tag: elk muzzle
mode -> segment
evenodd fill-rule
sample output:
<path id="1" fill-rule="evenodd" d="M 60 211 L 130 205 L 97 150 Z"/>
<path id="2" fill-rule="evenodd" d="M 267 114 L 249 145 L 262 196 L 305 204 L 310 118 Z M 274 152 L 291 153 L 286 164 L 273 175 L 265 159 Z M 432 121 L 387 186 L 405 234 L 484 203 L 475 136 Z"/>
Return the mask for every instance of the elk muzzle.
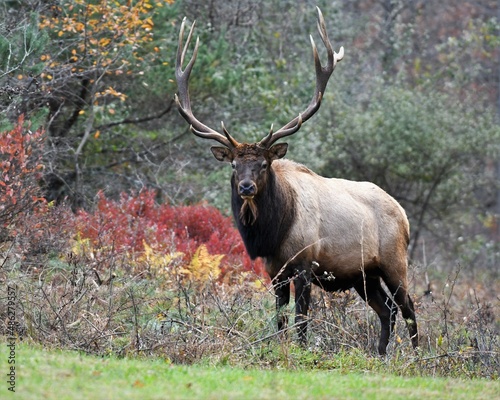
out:
<path id="1" fill-rule="evenodd" d="M 252 181 L 247 179 L 240 181 L 238 185 L 238 194 L 244 199 L 252 199 L 257 193 L 257 188 L 256 184 Z"/>

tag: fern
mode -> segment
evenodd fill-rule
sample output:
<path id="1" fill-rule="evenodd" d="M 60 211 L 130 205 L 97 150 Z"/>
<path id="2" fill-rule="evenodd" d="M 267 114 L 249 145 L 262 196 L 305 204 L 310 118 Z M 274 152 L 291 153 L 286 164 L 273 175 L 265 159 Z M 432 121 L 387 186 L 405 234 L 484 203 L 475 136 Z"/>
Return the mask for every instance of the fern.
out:
<path id="1" fill-rule="evenodd" d="M 221 272 L 220 267 L 221 261 L 224 255 L 211 255 L 208 250 L 205 244 L 201 244 L 195 252 L 189 264 L 185 267 L 181 269 L 181 273 L 189 280 L 198 285 L 204 285 L 210 281 L 217 280 Z"/>
<path id="2" fill-rule="evenodd" d="M 174 261 L 182 259 L 186 255 L 181 252 L 175 252 L 166 253 L 162 251 L 155 250 L 144 241 L 144 251 L 137 260 L 138 265 L 144 264 L 153 272 L 164 274 L 170 271 L 169 267 Z"/>

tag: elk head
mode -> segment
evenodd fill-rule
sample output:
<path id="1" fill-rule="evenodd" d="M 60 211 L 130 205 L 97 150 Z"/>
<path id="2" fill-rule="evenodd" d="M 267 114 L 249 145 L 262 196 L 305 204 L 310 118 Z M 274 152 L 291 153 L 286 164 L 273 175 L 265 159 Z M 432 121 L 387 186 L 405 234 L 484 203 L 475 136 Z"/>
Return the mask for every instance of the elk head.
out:
<path id="1" fill-rule="evenodd" d="M 191 108 L 188 83 L 191 72 L 197 56 L 199 45 L 199 38 L 197 38 L 192 57 L 183 71 L 182 68 L 187 49 L 192 38 L 195 22 L 191 25 L 185 46 L 183 44 L 185 24 L 185 17 L 181 25 L 176 62 L 176 78 L 178 86 L 178 94 L 174 95 L 179 112 L 190 125 L 190 130 L 196 135 L 203 138 L 216 140 L 225 147 L 215 146 L 211 148 L 212 152 L 217 160 L 231 163 L 234 170 L 234 180 L 238 194 L 243 200 L 241 215 L 245 214 L 248 208 L 251 212 L 252 218 L 248 221 L 251 225 L 257 217 L 257 210 L 254 199 L 265 187 L 269 169 L 274 160 L 284 157 L 288 147 L 287 143 L 274 144 L 277 140 L 293 134 L 299 130 L 302 124 L 314 115 L 319 108 L 329 79 L 338 61 L 342 60 L 344 51 L 342 46 L 338 53 L 334 52 L 328 37 L 323 16 L 318 6 L 318 31 L 327 51 L 328 60 L 326 66 L 322 66 L 314 40 L 310 35 L 316 74 L 316 88 L 311 101 L 305 110 L 281 128 L 274 132 L 272 125 L 269 133 L 261 141 L 252 144 L 240 143 L 232 137 L 221 121 L 221 128 L 222 134 L 200 122 L 194 115 Z"/>

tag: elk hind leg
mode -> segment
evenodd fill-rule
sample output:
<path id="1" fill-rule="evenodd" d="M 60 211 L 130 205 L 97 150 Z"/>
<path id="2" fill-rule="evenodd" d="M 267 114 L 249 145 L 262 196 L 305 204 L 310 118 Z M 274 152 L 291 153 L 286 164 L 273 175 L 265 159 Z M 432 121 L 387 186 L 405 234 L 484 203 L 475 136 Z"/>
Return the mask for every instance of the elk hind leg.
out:
<path id="1" fill-rule="evenodd" d="M 380 278 L 376 277 L 365 277 L 365 279 L 354 286 L 355 289 L 358 293 L 378 315 L 381 323 L 381 331 L 378 349 L 379 355 L 385 355 L 388 343 L 391 335 L 394 330 L 395 323 L 397 312 L 397 308 L 395 304 L 382 287 L 381 284 Z"/>
<path id="2" fill-rule="evenodd" d="M 408 293 L 406 286 L 399 282 L 389 278 L 384 280 L 396 303 L 400 309 L 403 317 L 406 323 L 412 343 L 413 348 L 418 348 L 418 332 L 416 319 L 414 306 L 413 302 Z"/>

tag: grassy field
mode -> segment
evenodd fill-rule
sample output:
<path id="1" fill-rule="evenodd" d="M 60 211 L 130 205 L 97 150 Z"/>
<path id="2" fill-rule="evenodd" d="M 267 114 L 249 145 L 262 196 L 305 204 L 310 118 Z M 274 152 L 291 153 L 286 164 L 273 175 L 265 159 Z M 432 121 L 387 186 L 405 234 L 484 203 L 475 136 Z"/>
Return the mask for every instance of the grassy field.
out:
<path id="1" fill-rule="evenodd" d="M 5 379 L 0 397 L 26 399 L 145 399 L 335 399 L 438 399 L 492 399 L 500 397 L 500 382 L 491 380 L 418 377 L 402 377 L 390 374 L 354 372 L 349 374 L 342 370 L 300 370 L 247 368 L 198 364 L 191 366 L 174 365 L 167 360 L 159 358 L 125 358 L 89 356 L 76 352 L 56 350 L 45 350 L 37 346 L 18 344 L 16 348 L 16 379 L 15 394 L 8 391 Z M 8 371 L 6 354 L 2 359 L 2 376 Z M 2 340 L 1 346 L 4 350 L 7 344 Z"/>

